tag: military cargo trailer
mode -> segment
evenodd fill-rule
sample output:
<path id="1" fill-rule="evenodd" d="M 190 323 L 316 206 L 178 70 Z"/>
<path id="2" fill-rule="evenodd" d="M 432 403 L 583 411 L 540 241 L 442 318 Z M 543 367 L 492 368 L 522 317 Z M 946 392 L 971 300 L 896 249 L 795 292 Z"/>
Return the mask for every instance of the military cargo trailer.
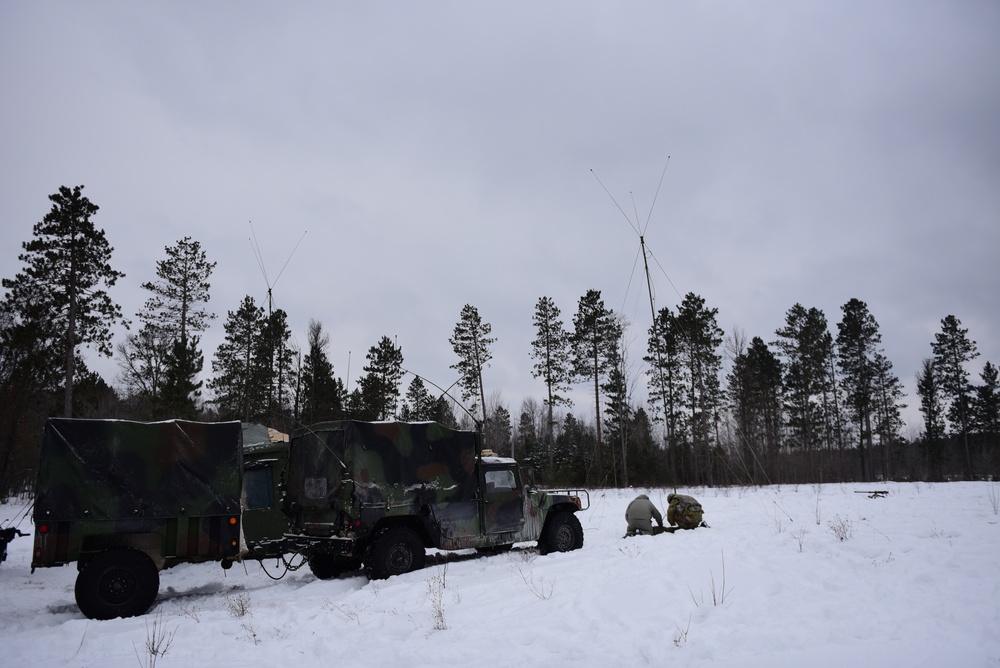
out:
<path id="1" fill-rule="evenodd" d="M 502 551 L 519 542 L 536 541 L 541 552 L 575 550 L 583 545 L 583 530 L 575 514 L 590 503 L 586 491 L 560 490 L 536 490 L 524 484 L 517 461 L 484 453 L 481 433 L 453 430 L 432 422 L 419 423 L 339 421 L 318 424 L 292 435 L 288 457 L 285 508 L 292 530 L 285 535 L 286 545 L 299 545 L 316 577 L 327 578 L 363 565 L 368 576 L 377 580 L 423 567 L 426 549 Z"/>
<path id="2" fill-rule="evenodd" d="M 34 509 L 35 537 L 31 569 L 77 563 L 76 600 L 82 612 L 92 620 L 142 615 L 154 602 L 159 587 L 159 571 L 181 563 L 219 561 L 227 569 L 243 550 L 240 504 L 242 489 L 242 453 L 240 422 L 204 423 L 175 420 L 152 423 L 51 418 L 45 424 Z"/>

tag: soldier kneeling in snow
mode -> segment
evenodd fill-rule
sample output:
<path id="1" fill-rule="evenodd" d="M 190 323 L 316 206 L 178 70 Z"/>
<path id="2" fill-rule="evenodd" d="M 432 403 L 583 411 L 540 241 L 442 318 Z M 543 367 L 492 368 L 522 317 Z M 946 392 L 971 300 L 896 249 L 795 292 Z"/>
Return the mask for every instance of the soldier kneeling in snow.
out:
<path id="1" fill-rule="evenodd" d="M 628 523 L 626 537 L 638 534 L 645 535 L 661 533 L 664 529 L 662 515 L 645 494 L 640 494 L 627 507 L 625 517 Z M 659 526 L 655 530 L 652 524 L 654 518 Z"/>
<path id="2" fill-rule="evenodd" d="M 703 510 L 701 504 L 691 496 L 676 494 L 669 494 L 668 499 L 667 519 L 670 525 L 682 529 L 693 529 L 700 526 L 705 527 L 709 526 L 703 520 Z"/>

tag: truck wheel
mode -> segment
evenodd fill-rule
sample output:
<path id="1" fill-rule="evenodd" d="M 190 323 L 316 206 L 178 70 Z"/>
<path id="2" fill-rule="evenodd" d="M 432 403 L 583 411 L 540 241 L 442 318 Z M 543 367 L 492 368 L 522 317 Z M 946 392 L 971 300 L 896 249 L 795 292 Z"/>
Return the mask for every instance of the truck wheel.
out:
<path id="1" fill-rule="evenodd" d="M 145 553 L 130 549 L 116 549 L 100 553 L 84 564 L 77 578 L 75 586 L 75 597 L 81 612 L 88 618 L 101 620 L 142 615 L 150 608 L 157 595 L 159 583 L 159 574 L 152 560 Z"/>
<path id="2" fill-rule="evenodd" d="M 333 555 L 319 553 L 313 555 L 309 558 L 308 563 L 310 569 L 317 579 L 324 580 L 333 579 L 345 572 L 356 570 L 361 566 L 361 561 L 357 559 L 345 559 L 337 557 Z"/>
<path id="3" fill-rule="evenodd" d="M 426 554 L 423 543 L 417 534 L 411 529 L 401 527 L 388 529 L 376 536 L 369 553 L 365 560 L 365 569 L 369 579 L 382 579 L 420 569 L 424 567 Z"/>
<path id="4" fill-rule="evenodd" d="M 540 553 L 545 554 L 556 551 L 565 552 L 581 548 L 584 540 L 583 529 L 575 514 L 567 511 L 562 511 L 551 517 L 538 543 Z"/>

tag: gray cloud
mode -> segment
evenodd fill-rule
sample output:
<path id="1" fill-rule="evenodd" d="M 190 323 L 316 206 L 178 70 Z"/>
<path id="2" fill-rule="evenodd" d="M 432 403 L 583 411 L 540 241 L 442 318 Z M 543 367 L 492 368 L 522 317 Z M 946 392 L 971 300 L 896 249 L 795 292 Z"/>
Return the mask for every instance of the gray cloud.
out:
<path id="1" fill-rule="evenodd" d="M 516 410 L 520 397 L 542 393 L 530 374 L 531 315 L 538 296 L 552 296 L 569 324 L 581 294 L 593 287 L 634 322 L 632 360 L 640 360 L 649 316 L 643 277 L 632 273 L 639 240 L 590 172 L 592 168 L 630 216 L 645 226 L 667 154 L 671 161 L 645 233 L 652 254 L 658 306 L 677 304 L 678 293 L 695 292 L 720 311 L 720 325 L 769 340 L 794 302 L 824 309 L 834 332 L 843 302 L 863 298 L 881 324 L 886 351 L 909 388 L 943 316 L 959 316 L 987 360 L 999 362 L 998 319 L 1000 215 L 1000 9 L 992 2 L 948 4 L 926 2 L 850 3 L 514 3 L 300 4 L 290 9 L 261 4 L 48 3 L 0 7 L 0 60 L 3 229 L 0 274 L 11 277 L 20 267 L 16 256 L 58 185 L 84 184 L 127 276 L 114 296 L 133 314 L 146 298 L 137 285 L 150 278 L 165 245 L 192 234 L 217 262 L 212 305 L 220 317 L 204 340 L 208 360 L 223 337 L 222 320 L 246 293 L 261 302 L 268 292 L 249 243 L 252 220 L 277 305 L 287 310 L 300 343 L 310 317 L 329 329 L 337 374 L 358 377 L 366 350 L 383 335 L 397 336 L 409 367 L 447 386 L 454 378 L 449 337 L 464 303 L 476 305 L 499 339 L 487 381 Z M 304 232 L 306 237 L 279 278 L 277 274 Z M 114 364 L 98 366 L 111 378 Z"/>

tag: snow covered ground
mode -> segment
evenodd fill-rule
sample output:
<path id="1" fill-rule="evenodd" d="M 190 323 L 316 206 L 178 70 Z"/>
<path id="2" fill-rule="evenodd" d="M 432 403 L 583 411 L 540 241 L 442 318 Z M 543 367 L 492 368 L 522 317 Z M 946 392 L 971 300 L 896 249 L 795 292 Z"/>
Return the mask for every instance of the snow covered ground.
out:
<path id="1" fill-rule="evenodd" d="M 587 536 L 582 551 L 542 556 L 526 544 L 503 556 L 479 557 L 466 553 L 432 561 L 425 570 L 374 583 L 359 575 L 319 582 L 304 568 L 272 582 L 255 561 L 225 572 L 217 564 L 181 566 L 161 573 L 160 594 L 150 613 L 140 618 L 92 621 L 82 617 L 73 600 L 74 566 L 29 571 L 31 538 L 14 540 L 8 561 L 0 566 L 0 664 L 4 666 L 150 666 L 146 643 L 165 631 L 173 640 L 158 666 L 340 666 L 572 666 L 576 667 L 663 666 L 809 666 L 1000 667 L 1000 483 L 980 483 L 789 486 L 768 488 L 684 489 L 702 501 L 710 529 L 624 539 L 624 507 L 642 490 L 661 508 L 665 506 L 665 489 L 593 491 L 591 508 L 580 516 Z M 0 505 L 0 521 L 17 515 L 19 508 Z M 885 499 L 855 492 L 865 489 L 888 489 Z"/>

